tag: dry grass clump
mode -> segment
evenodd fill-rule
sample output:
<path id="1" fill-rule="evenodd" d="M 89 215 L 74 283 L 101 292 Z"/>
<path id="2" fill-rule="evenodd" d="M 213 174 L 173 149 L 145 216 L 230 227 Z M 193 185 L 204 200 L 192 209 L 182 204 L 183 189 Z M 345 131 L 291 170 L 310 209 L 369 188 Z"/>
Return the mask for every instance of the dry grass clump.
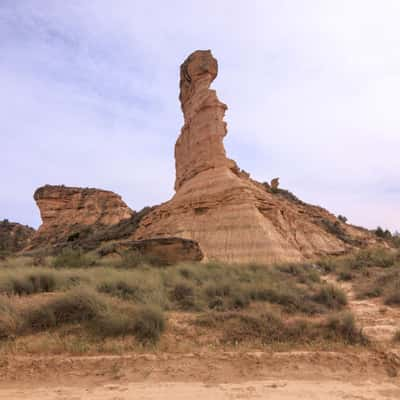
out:
<path id="1" fill-rule="evenodd" d="M 18 312 L 9 303 L 0 297 L 0 338 L 8 338 L 58 328 L 64 325 L 80 325 L 82 329 L 92 332 L 93 335 L 102 337 L 132 335 L 142 342 L 156 342 L 165 328 L 165 321 L 163 313 L 155 307 L 144 306 L 140 307 L 131 307 L 123 309 L 119 308 L 107 298 L 91 289 L 79 287 L 68 291 L 44 304 L 39 306 L 31 306 Z"/>
<path id="2" fill-rule="evenodd" d="M 360 250 L 352 254 L 338 257 L 329 257 L 321 260 L 317 264 L 326 272 L 347 273 L 356 272 L 367 268 L 371 268 L 375 267 L 380 268 L 389 268 L 395 265 L 400 265 L 400 252 L 396 250 L 381 248 L 376 248 L 374 249 L 366 249 Z"/>
<path id="3" fill-rule="evenodd" d="M 377 248 L 361 250 L 353 254 L 345 256 L 333 258 L 327 258 L 317 263 L 324 272 L 335 272 L 339 280 L 346 281 L 351 281 L 356 292 L 358 298 L 375 297 L 383 296 L 386 304 L 400 304 L 400 295 L 398 295 L 400 286 L 400 250 Z"/>
<path id="4" fill-rule="evenodd" d="M 343 294 L 331 288 L 325 288 L 326 283 L 321 281 L 318 270 L 313 265 L 301 264 L 287 264 L 274 266 L 252 265 L 227 265 L 215 262 L 206 264 L 185 263 L 164 268 L 155 268 L 145 264 L 130 268 L 101 267 L 85 268 L 26 268 L 8 269 L 0 271 L 0 293 L 23 295 L 45 292 L 63 291 L 83 283 L 99 292 L 138 304 L 155 305 L 166 310 L 204 311 L 209 310 L 227 311 L 248 308 L 253 302 L 259 302 L 275 304 L 290 313 L 314 314 L 327 312 L 333 309 L 341 309 L 346 303 Z"/>
<path id="5" fill-rule="evenodd" d="M 0 339 L 7 339 L 13 337 L 18 328 L 18 314 L 15 309 L 11 302 L 8 298 L 4 296 L 0 296 Z"/>
<path id="6" fill-rule="evenodd" d="M 339 314 L 329 317 L 322 321 L 316 322 L 304 319 L 297 319 L 286 321 L 276 313 L 270 312 L 266 312 L 254 315 L 235 312 L 229 312 L 227 313 L 212 313 L 202 316 L 197 319 L 196 324 L 222 330 L 224 342 L 233 344 L 256 341 L 265 344 L 287 343 L 298 344 L 310 344 L 323 341 L 343 343 L 349 345 L 356 345 L 354 344 L 366 345 L 368 340 L 361 330 L 357 328 L 353 316 L 349 313 L 345 313 Z"/>
<path id="7" fill-rule="evenodd" d="M 43 293 L 63 290 L 79 283 L 81 280 L 79 276 L 68 271 L 59 271 L 49 268 L 23 268 L 0 270 L 0 293 L 11 295 L 29 295 L 37 293 Z"/>
<path id="8" fill-rule="evenodd" d="M 83 268 L 91 266 L 95 264 L 95 260 L 86 253 L 79 249 L 65 248 L 59 254 L 55 256 L 52 262 L 52 266 L 55 268 Z"/>
<path id="9" fill-rule="evenodd" d="M 341 289 L 333 285 L 329 284 L 328 285 L 321 287 L 318 291 L 313 297 L 314 301 L 320 304 L 325 305 L 328 309 L 337 310 L 342 308 L 348 304 L 346 293 Z"/>

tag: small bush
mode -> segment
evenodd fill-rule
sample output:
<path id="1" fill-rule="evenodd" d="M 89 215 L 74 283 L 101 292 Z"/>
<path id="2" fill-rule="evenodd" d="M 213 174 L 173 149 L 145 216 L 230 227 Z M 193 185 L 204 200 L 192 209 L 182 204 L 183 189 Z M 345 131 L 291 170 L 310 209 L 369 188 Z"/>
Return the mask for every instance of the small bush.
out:
<path id="1" fill-rule="evenodd" d="M 194 287 L 187 283 L 183 282 L 175 285 L 172 290 L 170 294 L 170 299 L 174 302 L 178 303 L 181 308 L 185 310 L 192 309 L 195 307 L 195 294 Z"/>
<path id="2" fill-rule="evenodd" d="M 346 313 L 340 314 L 335 316 L 329 317 L 327 321 L 323 326 L 324 330 L 324 335 L 325 339 L 332 340 L 340 340 L 347 344 L 353 345 L 356 344 L 360 344 L 364 345 L 368 343 L 368 340 L 361 330 L 357 328 L 355 323 L 354 316 L 350 313 Z"/>
<path id="3" fill-rule="evenodd" d="M 69 291 L 44 305 L 26 310 L 23 316 L 24 326 L 23 331 L 38 331 L 61 325 L 68 323 L 74 323 L 90 321 L 97 317 L 108 308 L 105 301 L 95 292 L 88 289 L 78 288 Z"/>
<path id="4" fill-rule="evenodd" d="M 18 325 L 19 317 L 17 312 L 8 299 L 4 297 L 0 296 L 0 340 L 9 338 L 13 337 L 16 333 L 18 329 Z"/>
<path id="5" fill-rule="evenodd" d="M 114 309 L 110 309 L 104 312 L 103 312 L 94 319 L 91 324 L 91 327 L 95 334 L 99 335 L 103 337 L 108 337 L 125 336 L 134 333 L 134 314 L 132 311 L 128 312 L 125 309 L 124 313 Z"/>
<path id="6" fill-rule="evenodd" d="M 65 248 L 54 258 L 52 263 L 53 267 L 58 268 L 82 268 L 87 267 L 93 264 L 93 261 L 85 254 L 79 249 Z"/>
<path id="7" fill-rule="evenodd" d="M 346 271 L 340 271 L 338 275 L 338 280 L 341 281 L 350 281 L 354 279 L 354 275 L 350 272 Z"/>
<path id="8" fill-rule="evenodd" d="M 400 305 L 400 292 L 397 288 L 397 290 L 394 290 L 389 294 L 385 297 L 384 302 L 387 305 L 396 305 L 396 306 Z"/>
<path id="9" fill-rule="evenodd" d="M 213 313 L 199 317 L 196 323 L 202 326 L 215 329 L 221 328 L 223 331 L 223 341 L 230 343 L 239 343 L 249 341 L 259 341 L 264 344 L 283 343 L 294 343 L 301 344 L 325 341 L 332 342 L 339 342 L 350 345 L 359 344 L 364 345 L 368 344 L 368 340 L 362 332 L 356 327 L 353 316 L 347 313 L 334 316 L 320 322 L 313 322 L 302 319 L 293 320 L 289 322 L 284 320 L 277 314 L 270 312 L 265 312 L 258 315 L 246 315 L 235 312 L 227 313 Z"/>
<path id="10" fill-rule="evenodd" d="M 337 287 L 333 285 L 326 285 L 319 290 L 313 297 L 314 301 L 325 306 L 330 309 L 340 309 L 347 305 L 347 297 L 344 291 Z"/>
<path id="11" fill-rule="evenodd" d="M 135 336 L 139 341 L 144 342 L 154 343 L 159 340 L 160 336 L 164 332 L 165 328 L 165 321 L 163 313 L 159 309 L 151 307 L 144 307 L 136 311 L 133 326 L 133 332 Z"/>
<path id="12" fill-rule="evenodd" d="M 394 333 L 393 338 L 393 342 L 400 343 L 400 330 L 398 330 Z"/>
<path id="13" fill-rule="evenodd" d="M 128 299 L 140 302 L 142 302 L 144 296 L 143 291 L 138 284 L 133 284 L 129 282 L 122 280 L 118 280 L 114 281 L 107 281 L 103 282 L 98 285 L 97 290 L 102 293 L 106 293 L 115 296 L 125 299 Z"/>

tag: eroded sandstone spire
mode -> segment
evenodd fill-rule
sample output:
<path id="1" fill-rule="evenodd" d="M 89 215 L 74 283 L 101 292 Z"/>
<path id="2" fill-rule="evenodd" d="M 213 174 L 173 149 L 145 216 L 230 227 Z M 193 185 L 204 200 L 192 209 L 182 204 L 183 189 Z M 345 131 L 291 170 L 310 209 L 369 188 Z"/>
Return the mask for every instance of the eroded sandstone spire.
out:
<path id="1" fill-rule="evenodd" d="M 223 139 L 227 132 L 226 124 L 223 119 L 227 106 L 219 100 L 215 90 L 210 89 L 210 85 L 217 75 L 218 71 L 217 61 L 212 55 L 210 50 L 198 50 L 193 53 L 185 60 L 180 69 L 180 94 L 179 98 L 184 117 L 184 125 L 175 147 L 176 175 L 175 190 L 179 189 L 186 181 L 201 172 L 210 169 L 224 166 L 231 169 L 235 169 L 236 165 L 234 161 L 227 158 L 223 143 Z"/>
<path id="2" fill-rule="evenodd" d="M 238 169 L 235 162 L 226 157 L 223 140 L 227 132 L 224 116 L 227 106 L 220 101 L 210 86 L 217 75 L 218 65 L 211 51 L 194 51 L 181 65 L 180 98 L 184 119 L 184 125 L 175 147 L 176 171 L 175 194 L 172 199 L 155 208 L 143 218 L 133 236 L 134 240 L 175 236 L 193 240 L 199 243 L 206 259 L 233 262 L 269 262 L 297 261 L 329 254 L 337 254 L 374 240 L 367 231 L 344 224 L 324 209 L 303 203 L 286 191 L 279 189 L 277 180 L 272 181 L 273 187 L 255 181 L 246 173 Z"/>

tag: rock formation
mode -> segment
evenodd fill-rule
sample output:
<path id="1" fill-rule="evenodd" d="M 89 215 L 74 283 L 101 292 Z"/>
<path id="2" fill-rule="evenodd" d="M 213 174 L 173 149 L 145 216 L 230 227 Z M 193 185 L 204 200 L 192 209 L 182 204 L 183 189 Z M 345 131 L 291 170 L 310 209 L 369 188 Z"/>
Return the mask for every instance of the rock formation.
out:
<path id="1" fill-rule="evenodd" d="M 35 233 L 34 229 L 26 225 L 22 225 L 18 223 L 12 222 L 7 221 L 9 220 L 0 221 L 0 253 L 11 253 L 16 252 L 22 249 L 30 244 L 31 240 Z"/>
<path id="2" fill-rule="evenodd" d="M 209 50 L 193 52 L 182 65 L 180 72 L 180 100 L 184 118 L 184 125 L 175 147 L 176 173 L 175 194 L 171 200 L 152 210 L 141 221 L 132 238 L 141 239 L 176 236 L 197 241 L 207 258 L 231 262 L 270 262 L 297 261 L 322 255 L 341 253 L 355 246 L 361 246 L 373 241 L 373 236 L 366 231 L 343 223 L 324 209 L 303 203 L 289 192 L 256 182 L 250 178 L 249 174 L 239 169 L 235 162 L 226 157 L 223 140 L 227 132 L 226 124 L 223 120 L 227 106 L 219 101 L 215 91 L 210 89 L 211 82 L 216 78 L 218 69 L 217 62 Z"/>
<path id="3" fill-rule="evenodd" d="M 149 257 L 155 262 L 164 265 L 170 265 L 185 261 L 192 261 L 194 262 L 203 260 L 203 254 L 197 242 L 191 240 L 173 237 L 169 237 L 167 238 L 158 238 L 135 241 L 122 241 L 113 243 L 109 246 L 102 247 L 99 252 L 102 256 L 114 253 L 123 254 L 127 251 L 133 251 L 142 255 L 142 256 Z"/>
<path id="4" fill-rule="evenodd" d="M 41 243 L 52 244 L 74 239 L 73 235 L 79 235 L 81 231 L 88 227 L 96 226 L 97 228 L 114 225 L 123 220 L 131 218 L 134 213 L 123 201 L 120 196 L 110 191 L 90 188 L 83 188 L 46 185 L 36 190 L 34 194 L 34 198 L 40 211 L 42 222 L 33 240 L 35 244 Z"/>

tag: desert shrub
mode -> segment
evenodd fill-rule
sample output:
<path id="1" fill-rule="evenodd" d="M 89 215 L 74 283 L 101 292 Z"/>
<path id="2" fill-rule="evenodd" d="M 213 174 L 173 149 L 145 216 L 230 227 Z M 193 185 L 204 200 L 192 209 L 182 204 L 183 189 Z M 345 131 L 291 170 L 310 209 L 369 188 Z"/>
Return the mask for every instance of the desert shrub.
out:
<path id="1" fill-rule="evenodd" d="M 280 305 L 284 308 L 284 310 L 290 313 L 299 312 L 303 312 L 307 314 L 314 314 L 321 311 L 321 308 L 316 305 L 314 301 L 306 292 L 306 290 L 295 287 L 287 287 L 284 285 L 281 286 L 273 287 L 264 287 L 260 286 L 252 288 L 249 294 L 252 300 L 264 301 Z"/>
<path id="2" fill-rule="evenodd" d="M 333 285 L 326 285 L 321 288 L 313 297 L 314 301 L 325 306 L 330 309 L 340 309 L 347 304 L 347 297 L 344 291 L 337 287 Z"/>
<path id="3" fill-rule="evenodd" d="M 87 267 L 93 264 L 93 260 L 86 254 L 80 249 L 64 248 L 58 255 L 54 257 L 52 264 L 54 268 L 82 268 Z"/>
<path id="4" fill-rule="evenodd" d="M 18 329 L 19 323 L 19 317 L 17 312 L 9 300 L 9 299 L 3 296 L 0 296 L 0 340 L 5 339 L 11 338 L 15 335 Z"/>
<path id="5" fill-rule="evenodd" d="M 398 330 L 394 333 L 393 338 L 392 340 L 397 343 L 400 343 L 400 330 Z"/>
<path id="6" fill-rule="evenodd" d="M 390 231 L 386 229 L 387 230 L 383 230 L 379 225 L 376 230 L 374 232 L 377 237 L 385 239 L 389 239 L 388 240 L 392 238 L 392 235 Z"/>
<path id="7" fill-rule="evenodd" d="M 134 333 L 134 312 L 131 310 L 125 310 L 121 312 L 115 309 L 108 309 L 100 313 L 96 318 L 91 321 L 90 327 L 94 334 L 104 337 L 110 337 L 123 336 L 130 335 Z"/>
<path id="8" fill-rule="evenodd" d="M 55 326 L 59 326 L 68 323 L 75 323 L 89 321 L 97 317 L 108 308 L 104 299 L 100 297 L 97 293 L 91 290 L 83 288 L 77 288 L 66 292 L 60 296 L 41 306 L 32 308 L 25 310 L 22 318 L 24 323 L 23 331 L 36 331 L 50 328 Z"/>
<path id="9" fill-rule="evenodd" d="M 190 283 L 182 282 L 175 285 L 172 289 L 170 293 L 170 300 L 178 304 L 180 308 L 186 310 L 195 308 L 196 304 L 195 299 L 195 292 L 194 288 Z"/>
<path id="10" fill-rule="evenodd" d="M 384 303 L 387 305 L 394 305 L 399 306 L 400 304 L 400 290 L 398 289 L 390 292 L 389 294 L 385 296 Z"/>
<path id="11" fill-rule="evenodd" d="M 55 290 L 57 285 L 56 280 L 55 274 L 52 272 L 45 272 L 40 271 L 38 272 L 32 273 L 28 275 L 28 279 L 31 283 L 35 293 L 44 292 L 51 292 Z"/>
<path id="12" fill-rule="evenodd" d="M 53 270 L 41 269 L 17 269 L 13 270 L 3 271 L 0 275 L 0 293 L 4 293 L 10 295 L 29 295 L 37 293 L 51 292 L 65 288 L 73 284 L 68 274 L 60 274 Z"/>
<path id="13" fill-rule="evenodd" d="M 338 274 L 338 280 L 341 281 L 350 281 L 354 279 L 354 275 L 350 272 L 348 271 L 340 271 Z"/>
<path id="14" fill-rule="evenodd" d="M 164 332 L 166 324 L 164 316 L 161 310 L 153 307 L 144 307 L 137 310 L 135 314 L 133 326 L 133 332 L 135 336 L 139 341 L 144 342 L 154 343 L 159 340 L 160 336 Z"/>
<path id="15" fill-rule="evenodd" d="M 311 283 L 320 282 L 320 275 L 313 265 L 309 264 L 296 264 L 290 263 L 292 264 L 285 264 L 277 265 L 276 267 L 279 271 L 287 273 L 292 275 L 296 277 L 299 283 Z"/>
<path id="16" fill-rule="evenodd" d="M 138 251 L 134 250 L 127 250 L 121 253 L 121 261 L 117 265 L 118 268 L 127 269 L 137 268 L 141 266 L 147 265 L 156 266 L 163 266 L 163 262 L 158 256 L 151 254 L 143 254 Z"/>
<path id="17" fill-rule="evenodd" d="M 329 317 L 326 322 L 322 324 L 324 338 L 328 340 L 337 340 L 342 341 L 346 344 L 354 345 L 355 344 L 360 344 L 364 345 L 368 343 L 368 338 L 363 334 L 362 330 L 357 328 L 354 317 L 351 313 L 345 311 L 345 313 Z"/>
<path id="18" fill-rule="evenodd" d="M 338 215 L 338 217 L 337 217 L 340 222 L 345 223 L 347 222 L 347 218 L 346 217 L 342 215 Z"/>
<path id="19" fill-rule="evenodd" d="M 363 298 L 373 298 L 382 296 L 383 292 L 383 288 L 377 287 L 372 287 L 365 290 L 360 297 Z"/>
<path id="20" fill-rule="evenodd" d="M 144 294 L 143 291 L 138 284 L 133 284 L 124 280 L 117 280 L 115 281 L 106 281 L 101 283 L 97 286 L 97 290 L 102 293 L 106 293 L 115 296 L 125 299 L 130 299 L 135 301 L 142 302 Z"/>
<path id="21" fill-rule="evenodd" d="M 362 332 L 356 327 L 353 316 L 348 313 L 333 316 L 319 322 L 315 322 L 303 319 L 297 319 L 289 321 L 284 321 L 278 314 L 271 312 L 264 312 L 260 314 L 250 315 L 243 314 L 236 312 L 229 312 L 225 313 L 212 313 L 205 315 L 199 316 L 195 323 L 204 327 L 223 330 L 223 341 L 230 343 L 239 343 L 249 341 L 258 341 L 263 344 L 284 343 L 302 344 L 325 341 L 332 342 L 338 342 L 350 345 L 357 344 L 366 345 L 368 340 Z"/>

